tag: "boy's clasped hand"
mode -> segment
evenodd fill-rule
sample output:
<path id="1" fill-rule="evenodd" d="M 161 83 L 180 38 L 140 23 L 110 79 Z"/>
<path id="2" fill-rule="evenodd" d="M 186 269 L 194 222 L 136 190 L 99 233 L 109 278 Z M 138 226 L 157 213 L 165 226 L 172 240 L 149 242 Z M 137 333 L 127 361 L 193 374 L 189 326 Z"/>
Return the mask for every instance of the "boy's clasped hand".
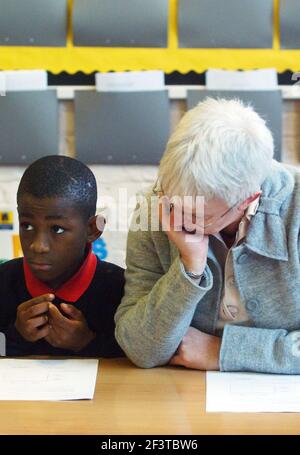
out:
<path id="1" fill-rule="evenodd" d="M 27 301 L 18 306 L 15 326 L 17 330 L 23 338 L 30 342 L 35 342 L 43 338 L 52 346 L 58 348 L 71 350 L 76 352 L 81 350 L 95 338 L 95 334 L 89 329 L 86 320 L 81 311 L 77 309 L 72 305 L 62 303 L 59 308 L 52 303 L 55 298 L 54 294 L 46 294 Z"/>

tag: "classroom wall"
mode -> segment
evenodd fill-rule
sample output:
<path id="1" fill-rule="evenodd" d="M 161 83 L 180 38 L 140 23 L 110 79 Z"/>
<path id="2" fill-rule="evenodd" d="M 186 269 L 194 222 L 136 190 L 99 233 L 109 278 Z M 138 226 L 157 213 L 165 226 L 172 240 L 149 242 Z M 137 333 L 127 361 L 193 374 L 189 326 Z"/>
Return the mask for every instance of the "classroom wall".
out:
<path id="1" fill-rule="evenodd" d="M 91 167 L 97 179 L 99 191 L 98 208 L 102 207 L 104 198 L 111 195 L 118 200 L 119 194 L 119 188 L 126 188 L 128 199 L 133 200 L 136 193 L 147 189 L 156 180 L 157 166 L 96 166 Z M 283 162 L 300 166 L 300 100 L 285 100 L 283 104 Z M 74 106 L 73 101 L 59 101 L 59 122 L 60 128 L 59 153 L 74 157 L 75 153 L 74 138 Z M 0 210 L 6 207 L 14 207 L 18 184 L 24 169 L 23 167 L 8 167 L 0 166 Z M 107 247 L 107 254 L 106 259 L 123 266 L 125 265 L 125 251 L 127 232 L 111 232 L 107 231 L 103 237 Z M 171 100 L 171 128 L 172 131 L 186 110 L 186 101 Z M 109 211 L 105 210 L 109 226 Z M 2 257 L 1 252 L 1 241 L 0 244 L 0 258 Z M 133 203 L 130 209 L 132 213 Z M 15 228 L 17 229 L 17 222 Z"/>

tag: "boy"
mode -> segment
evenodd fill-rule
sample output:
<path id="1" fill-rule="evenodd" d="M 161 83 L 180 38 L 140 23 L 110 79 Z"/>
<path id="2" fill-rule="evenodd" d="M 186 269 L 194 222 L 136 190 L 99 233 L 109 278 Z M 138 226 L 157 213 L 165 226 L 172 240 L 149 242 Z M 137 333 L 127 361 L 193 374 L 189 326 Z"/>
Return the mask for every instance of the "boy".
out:
<path id="1" fill-rule="evenodd" d="M 97 187 L 95 177 L 89 168 L 77 160 L 63 156 L 48 156 L 38 160 L 29 166 L 22 177 L 17 194 L 20 236 L 24 257 L 10 261 L 0 265 L 0 331 L 6 334 L 7 356 L 28 355 L 49 355 L 111 357 L 124 355 L 114 338 L 114 314 L 122 297 L 124 284 L 123 269 L 115 265 L 101 261 L 93 254 L 91 244 L 102 235 L 96 225 Z"/>

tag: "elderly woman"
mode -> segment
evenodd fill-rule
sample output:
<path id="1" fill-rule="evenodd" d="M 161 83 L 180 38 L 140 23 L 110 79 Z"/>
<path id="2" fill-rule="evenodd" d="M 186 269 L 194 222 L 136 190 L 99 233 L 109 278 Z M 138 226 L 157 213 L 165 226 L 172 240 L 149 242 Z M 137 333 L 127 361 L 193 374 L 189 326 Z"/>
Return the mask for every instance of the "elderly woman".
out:
<path id="1" fill-rule="evenodd" d="M 130 230 L 128 241 L 125 295 L 115 317 L 117 340 L 130 359 L 138 366 L 146 368 L 169 364 L 204 370 L 241 371 L 294 374 L 300 373 L 300 268 L 299 260 L 300 174 L 292 168 L 288 170 L 282 165 L 273 160 L 273 138 L 263 119 L 249 107 L 236 100 L 207 99 L 185 115 L 169 141 L 159 169 L 159 191 L 170 198 L 174 196 L 203 196 L 205 200 L 202 231 L 189 232 L 176 226 L 172 215 L 170 229 L 150 230 Z M 152 211 L 144 204 L 150 219 Z M 196 215 L 193 206 L 188 215 Z"/>

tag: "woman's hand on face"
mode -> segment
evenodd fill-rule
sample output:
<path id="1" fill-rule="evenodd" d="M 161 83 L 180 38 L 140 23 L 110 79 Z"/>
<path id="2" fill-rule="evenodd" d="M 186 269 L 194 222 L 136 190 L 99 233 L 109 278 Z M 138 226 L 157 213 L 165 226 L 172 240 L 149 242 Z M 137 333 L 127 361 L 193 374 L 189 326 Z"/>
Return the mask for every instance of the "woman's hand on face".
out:
<path id="1" fill-rule="evenodd" d="M 198 274 L 203 274 L 206 265 L 208 250 L 208 236 L 204 235 L 202 229 L 196 229 L 196 232 L 192 233 L 185 231 L 182 225 L 178 226 L 174 219 L 174 211 L 170 205 L 168 200 L 164 198 L 160 198 L 160 221 L 163 229 L 166 233 L 170 241 L 174 243 L 178 249 L 180 254 L 181 260 L 186 270 Z"/>

